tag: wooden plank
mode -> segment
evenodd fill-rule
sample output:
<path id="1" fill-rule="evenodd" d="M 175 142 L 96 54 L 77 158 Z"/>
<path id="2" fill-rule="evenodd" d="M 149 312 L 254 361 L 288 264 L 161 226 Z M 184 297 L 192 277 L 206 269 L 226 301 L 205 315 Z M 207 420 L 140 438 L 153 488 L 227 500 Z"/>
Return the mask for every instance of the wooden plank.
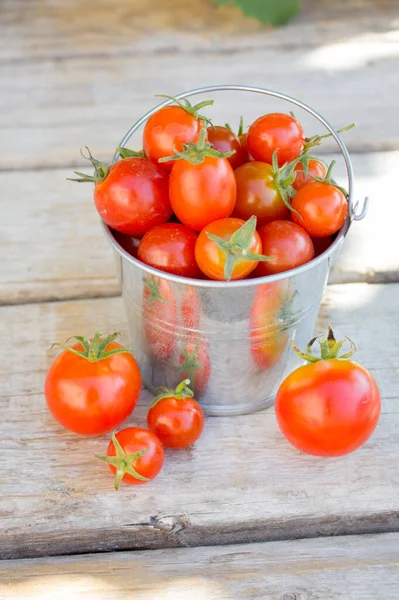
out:
<path id="1" fill-rule="evenodd" d="M 159 93 L 175 94 L 201 85 L 235 82 L 277 89 L 301 99 L 320 111 L 337 127 L 357 120 L 359 127 L 348 139 L 349 148 L 361 151 L 399 148 L 399 126 L 396 116 L 399 87 L 398 69 L 399 39 L 394 26 L 398 7 L 394 0 L 376 4 L 367 0 L 334 3 L 310 1 L 298 20 L 285 27 L 272 32 L 251 20 L 244 20 L 235 8 L 219 9 L 212 1 L 187 3 L 182 0 L 159 0 L 148 14 L 147 4 L 126 0 L 116 5 L 110 0 L 94 4 L 67 0 L 40 2 L 7 0 L 2 7 L 4 17 L 0 37 L 1 57 L 0 70 L 2 110 L 0 114 L 2 168 L 14 169 L 81 164 L 79 148 L 87 144 L 102 158 L 109 158 L 113 148 L 134 121 L 156 103 L 152 95 Z M 219 101 L 212 115 L 223 123 L 226 117 L 236 122 L 243 111 L 248 123 L 262 112 L 283 105 L 259 99 L 248 101 L 232 95 Z M 379 83 L 370 87 L 370 80 Z"/>
<path id="2" fill-rule="evenodd" d="M 378 535 L 351 536 L 205 548 L 85 555 L 76 557 L 62 557 L 17 561 L 3 561 L 0 565 L 0 600 L 25 600 L 51 598 L 62 590 L 63 597 L 86 600 L 115 600 L 123 598 L 138 600 L 185 600 L 189 596 L 196 600 L 340 600 L 375 600 L 379 598 L 386 600 L 396 600 L 399 587 L 399 535 L 394 533 Z"/>
<path id="3" fill-rule="evenodd" d="M 23 303 L 27 302 L 117 295 L 119 291 L 114 255 L 103 235 L 92 201 L 92 186 L 74 184 L 65 180 L 72 172 L 64 169 L 31 172 L 22 178 L 19 172 L 0 172 L 0 185 L 9 206 L 0 223 L 0 251 L 4 258 L 0 265 L 0 304 Z M 344 247 L 334 267 L 331 278 L 334 283 L 356 281 L 386 281 L 399 280 L 399 242 L 396 235 L 399 208 L 398 203 L 392 202 L 392 181 L 399 159 L 398 153 L 354 154 L 353 159 L 356 178 L 356 200 L 370 194 L 372 200 L 368 216 L 363 222 L 354 224 Z M 337 179 L 345 186 L 344 166 L 336 155 L 327 155 L 326 160 L 337 159 Z M 390 240 L 391 252 L 386 252 L 386 239 Z"/>
<path id="4" fill-rule="evenodd" d="M 304 455 L 289 447 L 277 429 L 273 410 L 241 417 L 208 419 L 203 436 L 194 449 L 181 452 L 168 452 L 164 470 L 155 481 L 137 490 L 125 485 L 117 494 L 113 489 L 111 474 L 93 455 L 103 453 L 109 436 L 87 439 L 70 434 L 55 423 L 45 407 L 42 391 L 45 373 L 55 353 L 46 351 L 53 340 L 62 340 L 72 334 L 91 334 L 95 330 L 126 330 L 120 298 L 4 307 L 0 309 L 0 339 L 11 341 L 0 365 L 3 469 L 0 479 L 0 557 L 9 558 L 101 551 L 252 542 L 324 535 L 356 534 L 399 530 L 397 495 L 399 465 L 398 340 L 397 313 L 399 285 L 379 285 L 355 284 L 328 287 L 319 324 L 324 329 L 328 323 L 358 342 L 358 360 L 372 371 L 380 384 L 383 400 L 383 413 L 375 434 L 360 451 L 344 458 L 325 460 Z M 141 404 L 127 424 L 144 425 L 150 395 L 144 391 Z"/>

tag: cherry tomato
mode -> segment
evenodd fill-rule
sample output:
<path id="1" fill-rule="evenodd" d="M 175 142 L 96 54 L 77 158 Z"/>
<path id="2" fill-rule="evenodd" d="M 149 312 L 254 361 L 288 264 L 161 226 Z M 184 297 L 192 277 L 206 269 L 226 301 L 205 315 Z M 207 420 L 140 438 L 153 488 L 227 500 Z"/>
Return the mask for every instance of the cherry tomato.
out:
<path id="1" fill-rule="evenodd" d="M 260 262 L 257 267 L 257 275 L 262 276 L 283 272 L 297 267 L 313 259 L 315 254 L 312 241 L 310 237 L 303 228 L 289 221 L 274 221 L 267 224 L 258 230 L 263 249 L 263 253 L 274 258 L 266 262 Z"/>
<path id="2" fill-rule="evenodd" d="M 272 368 L 280 359 L 286 350 L 289 339 L 288 332 L 279 327 L 280 315 L 286 320 L 285 314 L 290 303 L 290 295 L 288 292 L 288 285 L 286 280 L 282 280 L 276 282 L 260 285 L 257 289 L 250 313 L 250 350 L 253 361 L 259 369 L 265 369 Z"/>
<path id="3" fill-rule="evenodd" d="M 245 223 L 243 220 L 234 218 L 228 218 L 215 221 L 206 226 L 199 235 L 196 242 L 195 254 L 198 265 L 203 273 L 212 280 L 226 280 L 226 274 L 225 268 L 228 254 L 214 240 L 209 238 L 207 234 L 217 236 L 222 242 L 230 242 L 233 234 L 239 230 Z M 248 252 L 257 255 L 262 254 L 262 244 L 258 233 L 254 231 L 245 253 L 241 256 L 235 254 L 235 261 L 229 279 L 234 280 L 244 278 L 256 268 L 258 261 L 254 260 L 249 260 L 244 257 Z"/>
<path id="4" fill-rule="evenodd" d="M 233 150 L 236 152 L 233 155 L 227 158 L 233 169 L 235 169 L 247 161 L 247 153 L 243 148 L 238 137 L 231 130 L 226 127 L 220 126 L 213 127 L 209 127 L 207 131 L 208 135 L 208 140 L 219 152 L 229 152 Z"/>
<path id="5" fill-rule="evenodd" d="M 313 182 L 305 185 L 298 191 L 292 200 L 291 205 L 296 212 L 292 211 L 292 217 L 293 221 L 305 229 L 309 235 L 316 238 L 330 236 L 338 231 L 344 225 L 348 212 L 348 206 L 346 197 L 342 191 L 330 183 L 325 183 Z"/>
<path id="6" fill-rule="evenodd" d="M 204 425 L 204 415 L 202 409 L 193 397 L 193 393 L 187 386 L 188 379 L 177 386 L 176 390 L 169 390 L 165 388 L 161 388 L 162 393 L 156 397 L 148 413 L 147 422 L 149 429 L 156 434 L 165 446 L 171 448 L 185 448 L 192 445 L 201 435 Z"/>
<path id="7" fill-rule="evenodd" d="M 326 250 L 330 247 L 334 240 L 332 236 L 326 236 L 328 237 L 320 238 L 312 238 L 313 246 L 314 246 L 315 254 L 316 257 L 320 255 Z"/>
<path id="8" fill-rule="evenodd" d="M 104 222 L 119 232 L 134 236 L 141 236 L 154 226 L 167 222 L 172 213 L 168 192 L 168 177 L 161 168 L 145 158 L 127 158 L 119 161 L 110 166 L 108 174 L 103 181 L 96 183 L 94 193 L 94 199 L 97 210 Z"/>
<path id="9" fill-rule="evenodd" d="M 161 278 L 153 276 L 146 276 L 144 280 L 143 303 L 143 313 L 144 335 L 147 342 L 148 346 L 152 353 L 158 360 L 165 361 L 173 354 L 176 344 L 175 330 L 177 322 L 177 309 L 175 299 L 169 282 Z"/>
<path id="10" fill-rule="evenodd" d="M 95 333 L 93 340 L 78 337 L 79 342 L 64 350 L 54 361 L 47 374 L 45 384 L 45 396 L 48 408 L 57 421 L 66 428 L 76 433 L 84 435 L 99 435 L 110 431 L 119 426 L 129 417 L 136 405 L 141 391 L 142 382 L 139 368 L 135 359 L 127 349 L 114 341 L 118 334 L 114 334 L 101 341 L 99 333 Z"/>
<path id="11" fill-rule="evenodd" d="M 183 225 L 175 223 L 167 223 L 155 227 L 145 234 L 140 243 L 138 250 L 138 259 L 151 266 L 170 273 L 184 277 L 197 278 L 203 277 L 195 259 L 195 246 L 197 234 Z"/>
<path id="12" fill-rule="evenodd" d="M 190 380 L 190 388 L 197 394 L 201 394 L 207 386 L 211 371 L 211 362 L 204 342 L 194 338 L 188 341 L 184 344 L 182 352 L 179 358 L 179 373 L 182 378 Z"/>
<path id="13" fill-rule="evenodd" d="M 206 156 L 201 164 L 193 164 L 183 159 L 176 161 L 171 173 L 169 190 L 171 203 L 174 211 L 179 220 L 188 227 L 196 231 L 200 231 L 207 225 L 213 221 L 227 217 L 232 213 L 236 198 L 236 183 L 233 169 L 226 158 L 217 158 Z"/>
<path id="14" fill-rule="evenodd" d="M 273 153 L 277 152 L 278 165 L 280 166 L 297 158 L 304 148 L 305 139 L 303 129 L 300 123 L 292 116 L 282 113 L 271 113 L 259 117 L 250 127 L 247 136 L 248 151 L 255 161 L 262 161 L 271 164 Z"/>
<path id="15" fill-rule="evenodd" d="M 276 415 L 278 424 L 283 434 L 291 444 L 303 452 L 320 456 L 340 456 L 350 453 L 364 444 L 373 432 L 378 422 L 381 407 L 380 394 L 374 378 L 365 368 L 354 362 L 341 358 L 326 358 L 300 367 L 288 376 L 281 385 L 276 396 Z"/>
<path id="16" fill-rule="evenodd" d="M 313 182 L 312 176 L 317 177 L 323 179 L 326 177 L 327 170 L 323 163 L 317 160 L 312 159 L 308 161 L 308 171 L 306 177 L 304 175 L 303 165 L 300 161 L 294 168 L 296 172 L 296 176 L 292 186 L 297 191 L 306 184 Z"/>
<path id="17" fill-rule="evenodd" d="M 158 437 L 146 429 L 133 427 L 123 429 L 114 435 L 108 445 L 106 456 L 97 456 L 98 459 L 102 460 L 108 464 L 111 472 L 115 474 L 114 488 L 118 491 L 121 481 L 134 485 L 142 485 L 155 478 L 159 473 L 163 465 L 164 459 L 164 450 L 161 442 Z"/>
<path id="18" fill-rule="evenodd" d="M 263 162 L 254 161 L 245 164 L 235 170 L 235 176 L 237 184 L 237 198 L 233 213 L 234 217 L 246 220 L 254 214 L 257 218 L 258 228 L 269 222 L 286 218 L 290 212 L 288 207 L 284 203 L 280 193 L 277 188 L 272 166 Z"/>
<path id="19" fill-rule="evenodd" d="M 185 286 L 184 289 L 181 302 L 181 316 L 184 327 L 192 330 L 196 330 L 199 328 L 200 320 L 200 305 L 198 295 L 196 289 L 192 287 Z"/>
<path id="20" fill-rule="evenodd" d="M 182 151 L 184 144 L 198 141 L 203 122 L 194 115 L 188 112 L 180 106 L 168 106 L 159 110 L 148 119 L 144 128 L 143 135 L 143 144 L 146 155 L 157 164 L 160 158 L 171 156 L 175 154 L 175 150 Z M 169 161 L 162 163 L 162 168 L 170 171 L 174 165 L 173 161 Z"/>

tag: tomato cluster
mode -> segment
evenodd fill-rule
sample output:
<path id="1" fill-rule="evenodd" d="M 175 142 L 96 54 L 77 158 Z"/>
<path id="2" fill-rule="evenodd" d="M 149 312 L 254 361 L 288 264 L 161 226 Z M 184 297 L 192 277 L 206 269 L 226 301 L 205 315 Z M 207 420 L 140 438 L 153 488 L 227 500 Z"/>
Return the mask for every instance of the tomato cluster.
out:
<path id="1" fill-rule="evenodd" d="M 327 169 L 321 160 L 312 156 L 309 151 L 329 135 L 306 138 L 302 126 L 294 116 L 281 113 L 266 114 L 258 118 L 244 134 L 242 119 L 237 136 L 228 125 L 214 125 L 199 112 L 214 101 L 205 101 L 194 106 L 186 99 L 174 100 L 175 104 L 158 109 L 146 122 L 143 133 L 143 150 L 138 152 L 124 148 L 118 148 L 121 159 L 109 166 L 87 155 L 95 169 L 95 176 L 80 174 L 77 180 L 95 182 L 94 197 L 95 205 L 101 217 L 115 232 L 116 239 L 124 249 L 144 263 L 163 271 L 184 277 L 197 279 L 232 280 L 270 275 L 295 268 L 313 259 L 322 240 L 324 250 L 344 223 L 348 213 L 346 192 L 331 180 L 333 164 Z"/>

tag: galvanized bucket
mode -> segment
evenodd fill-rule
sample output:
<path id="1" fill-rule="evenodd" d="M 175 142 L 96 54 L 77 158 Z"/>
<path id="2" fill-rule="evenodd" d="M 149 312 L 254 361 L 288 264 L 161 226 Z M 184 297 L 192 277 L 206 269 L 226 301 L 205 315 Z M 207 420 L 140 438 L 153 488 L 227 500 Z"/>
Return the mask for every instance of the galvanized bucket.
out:
<path id="1" fill-rule="evenodd" d="M 301 102 L 280 93 L 260 88 L 246 86 L 226 85 L 196 89 L 179 95 L 178 99 L 199 94 L 230 91 L 251 94 L 261 94 L 291 103 L 313 116 L 332 134 L 344 158 L 348 177 L 348 192 L 349 214 L 347 221 L 330 247 L 322 254 L 303 266 L 281 274 L 261 278 L 226 282 L 181 278 L 147 266 L 128 254 L 115 239 L 112 230 L 104 225 L 105 234 L 118 255 L 123 298 L 125 306 L 132 350 L 138 361 L 146 387 L 152 391 L 159 386 L 172 387 L 188 376 L 194 384 L 195 396 L 207 415 L 220 416 L 245 414 L 272 406 L 277 389 L 283 378 L 300 364 L 300 360 L 291 349 L 290 343 L 293 338 L 298 346 L 304 347 L 312 335 L 332 260 L 342 246 L 352 221 L 362 219 L 367 211 L 367 198 L 361 207 L 353 204 L 353 172 L 347 149 L 334 129 L 316 112 Z M 167 100 L 143 116 L 126 134 L 120 145 L 125 147 L 131 137 L 156 110 L 173 102 Z"/>

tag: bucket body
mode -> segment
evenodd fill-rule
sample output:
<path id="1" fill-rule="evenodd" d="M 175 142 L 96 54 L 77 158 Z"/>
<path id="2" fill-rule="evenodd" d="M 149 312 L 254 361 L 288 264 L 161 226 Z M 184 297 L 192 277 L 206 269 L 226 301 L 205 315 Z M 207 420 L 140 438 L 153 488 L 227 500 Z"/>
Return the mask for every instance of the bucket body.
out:
<path id="1" fill-rule="evenodd" d="M 347 221 L 329 249 L 310 262 L 288 272 L 262 278 L 228 282 L 187 279 L 165 273 L 147 266 L 128 254 L 117 242 L 111 229 L 104 225 L 106 235 L 117 253 L 122 290 L 132 349 L 141 369 L 144 384 L 153 392 L 157 386 L 175 387 L 183 378 L 190 378 L 197 398 L 206 414 L 217 416 L 235 415 L 253 412 L 272 405 L 277 390 L 284 377 L 302 363 L 290 346 L 293 339 L 300 348 L 304 348 L 312 336 L 332 260 L 341 247 L 353 217 L 351 210 L 352 169 L 346 149 L 339 137 L 323 118 L 300 102 L 271 91 L 235 86 L 214 86 L 204 91 L 214 91 L 229 89 L 273 95 L 293 103 L 309 112 L 333 133 L 347 164 L 349 187 L 348 200 L 350 209 Z M 156 109 L 154 109 L 134 125 L 120 144 L 124 146 L 131 136 Z M 194 90 L 178 97 L 189 97 L 205 90 Z"/>

